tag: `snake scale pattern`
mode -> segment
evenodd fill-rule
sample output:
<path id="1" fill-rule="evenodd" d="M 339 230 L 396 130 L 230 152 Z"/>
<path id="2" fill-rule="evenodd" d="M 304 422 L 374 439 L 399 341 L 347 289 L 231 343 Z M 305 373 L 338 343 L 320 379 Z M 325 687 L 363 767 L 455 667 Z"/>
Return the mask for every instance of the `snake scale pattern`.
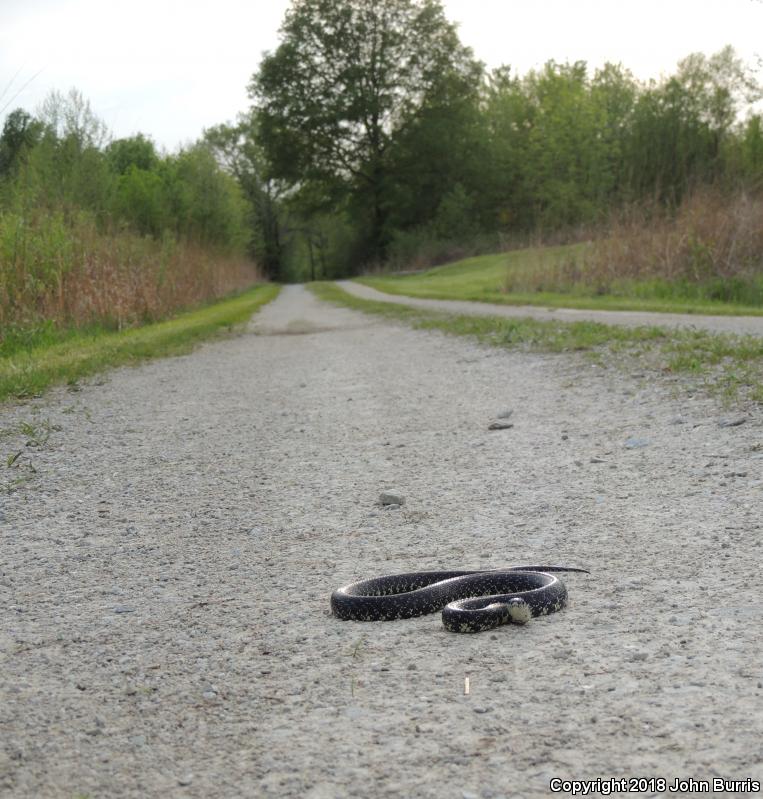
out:
<path id="1" fill-rule="evenodd" d="M 442 620 L 446 629 L 453 632 L 472 633 L 491 629 L 506 623 L 524 624 L 533 616 L 545 615 L 562 609 L 567 603 L 567 588 L 554 572 L 589 572 L 584 569 L 560 566 L 518 566 L 491 570 L 471 571 L 426 571 L 384 576 L 356 582 L 338 589 L 331 595 L 332 612 L 337 618 L 345 620 L 370 621 L 403 619 L 442 611 Z"/>

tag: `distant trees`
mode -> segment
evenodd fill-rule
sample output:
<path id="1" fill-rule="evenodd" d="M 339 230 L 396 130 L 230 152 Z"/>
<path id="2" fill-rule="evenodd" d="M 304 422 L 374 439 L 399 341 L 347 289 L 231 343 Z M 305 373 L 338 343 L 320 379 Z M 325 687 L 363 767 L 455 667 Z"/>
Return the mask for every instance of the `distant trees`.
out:
<path id="1" fill-rule="evenodd" d="M 243 253 L 251 237 L 251 210 L 237 180 L 218 164 L 213 149 L 203 141 L 172 155 L 160 154 L 151 139 L 142 134 L 111 141 L 106 127 L 79 92 L 73 89 L 67 95 L 53 91 L 44 101 L 36 117 L 20 108 L 7 115 L 0 138 L 0 213 L 11 210 L 29 213 L 58 213 L 69 219 L 81 214 L 91 215 L 103 231 L 123 225 L 138 233 L 160 239 L 166 235 Z"/>
<path id="2" fill-rule="evenodd" d="M 671 212 L 696 185 L 737 186 L 763 191 L 763 119 L 749 110 L 762 90 L 730 47 L 713 55 L 691 54 L 667 78 L 643 83 L 620 64 L 607 64 L 592 73 L 584 62 L 548 64 L 522 75 L 505 66 L 488 73 L 460 41 L 439 0 L 293 0 L 284 20 L 279 47 L 265 57 L 248 87 L 253 106 L 233 122 L 209 127 L 201 141 L 174 154 L 163 153 L 143 134 L 114 140 L 79 92 L 52 93 L 35 116 L 19 108 L 7 116 L 0 137 L 0 213 L 17 213 L 24 219 L 42 211 L 69 220 L 86 214 L 100 230 L 125 229 L 161 242 L 168 237 L 253 255 L 267 275 L 276 280 L 340 276 L 379 262 L 434 261 L 542 233 L 574 231 L 606 219 L 617 207 L 643 203 Z"/>
<path id="3" fill-rule="evenodd" d="M 345 204 L 365 239 L 367 258 L 382 258 L 389 240 L 394 198 L 404 178 L 396 164 L 405 135 L 428 117 L 443 119 L 451 107 L 476 96 L 482 70 L 459 40 L 453 25 L 446 20 L 441 4 L 433 0 L 295 0 L 284 19 L 279 49 L 265 57 L 249 88 L 258 114 L 258 138 L 267 157 L 272 175 L 289 183 L 303 195 L 303 205 L 316 213 Z"/>
<path id="4" fill-rule="evenodd" d="M 65 95 L 54 91 L 35 116 L 19 108 L 7 116 L 0 137 L 0 344 L 15 330 L 33 329 L 40 324 L 68 325 L 95 324 L 118 327 L 165 316 L 175 311 L 249 286 L 261 276 L 253 262 L 244 256 L 251 240 L 251 208 L 236 178 L 221 167 L 211 146 L 202 141 L 172 154 L 159 152 L 150 138 L 140 134 L 115 141 L 77 90 Z"/>
<path id="5" fill-rule="evenodd" d="M 250 205 L 251 234 L 250 247 L 264 272 L 273 280 L 283 279 L 285 209 L 282 202 L 286 189 L 285 184 L 274 177 L 258 136 L 258 115 L 254 112 L 240 115 L 235 124 L 220 124 L 205 131 L 204 140 L 217 159 L 236 179 Z"/>
<path id="6" fill-rule="evenodd" d="M 45 125 L 22 109 L 15 109 L 6 118 L 0 138 L 0 175 L 6 176 L 14 170 L 21 158 L 39 142 Z"/>
<path id="7" fill-rule="evenodd" d="M 677 204 L 692 183 L 721 179 L 729 172 L 731 151 L 737 148 L 744 139 L 743 129 L 737 128 L 741 107 L 761 97 L 760 90 L 749 71 L 735 55 L 732 48 L 728 47 L 710 57 L 700 54 L 690 55 L 680 63 L 676 74 L 659 83 L 652 82 L 638 92 L 633 106 L 631 124 L 625 132 L 623 165 L 627 173 L 627 183 L 634 196 L 651 194 L 666 202 Z"/>
<path id="8" fill-rule="evenodd" d="M 660 81 L 640 82 L 623 66 L 609 63 L 591 75 L 585 62 L 548 64 L 521 76 L 504 66 L 486 75 L 446 18 L 439 0 L 294 0 L 284 20 L 280 46 L 264 58 L 248 89 L 255 105 L 237 126 L 216 128 L 208 139 L 261 212 L 254 214 L 259 245 L 275 275 L 305 274 L 327 264 L 334 274 L 358 269 L 365 262 L 411 256 L 417 247 L 447 253 L 449 244 L 497 240 L 497 236 L 560 230 L 601 220 L 620 204 L 647 202 L 675 208 L 692 185 L 705 182 L 763 182 L 763 133 L 759 115 L 742 122 L 743 111 L 762 94 L 751 73 L 729 47 L 712 56 L 692 54 L 681 62 L 676 74 Z M 237 159 L 233 164 L 224 149 L 234 142 Z"/>

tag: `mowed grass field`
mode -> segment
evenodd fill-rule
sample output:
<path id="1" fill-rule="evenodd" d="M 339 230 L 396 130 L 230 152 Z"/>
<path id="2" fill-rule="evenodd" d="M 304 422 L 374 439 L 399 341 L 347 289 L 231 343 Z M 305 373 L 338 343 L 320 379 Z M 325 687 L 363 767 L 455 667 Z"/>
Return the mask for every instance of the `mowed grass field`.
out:
<path id="1" fill-rule="evenodd" d="M 466 300 L 504 304 L 618 310 L 633 310 L 730 315 L 763 315 L 763 306 L 723 302 L 702 297 L 702 288 L 680 284 L 671 285 L 658 281 L 616 281 L 605 292 L 586 283 L 584 261 L 589 244 L 575 244 L 555 247 L 530 248 L 474 257 L 430 269 L 422 273 L 407 275 L 377 275 L 358 278 L 360 282 L 387 293 L 417 297 L 452 300 Z M 565 291 L 545 290 L 545 285 L 558 285 L 565 282 L 559 276 L 571 264 L 577 264 L 581 279 L 565 286 Z"/>

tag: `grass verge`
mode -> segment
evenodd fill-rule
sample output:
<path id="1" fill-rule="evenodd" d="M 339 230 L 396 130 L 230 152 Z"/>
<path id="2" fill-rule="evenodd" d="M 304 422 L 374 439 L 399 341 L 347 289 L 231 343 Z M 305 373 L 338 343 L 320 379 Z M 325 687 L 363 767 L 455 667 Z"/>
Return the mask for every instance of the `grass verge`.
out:
<path id="1" fill-rule="evenodd" d="M 556 282 L 547 275 L 581 261 L 590 245 L 577 244 L 556 247 L 531 248 L 475 257 L 431 269 L 419 274 L 399 276 L 386 275 L 362 277 L 357 281 L 390 294 L 436 299 L 467 300 L 512 305 L 646 311 L 727 315 L 763 315 L 762 307 L 686 296 L 691 287 L 681 284 L 670 285 L 653 280 L 621 281 L 615 292 L 597 294 L 587 284 L 571 285 L 568 292 L 543 290 L 544 282 L 552 285 Z M 534 285 L 533 290 L 506 290 L 507 285 Z"/>
<path id="2" fill-rule="evenodd" d="M 585 321 L 568 323 L 564 322 L 448 314 L 427 311 L 393 303 L 367 300 L 350 295 L 335 284 L 320 282 L 308 286 L 321 299 L 357 310 L 405 322 L 418 329 L 436 329 L 448 334 L 468 336 L 489 345 L 545 352 L 586 352 L 605 365 L 623 365 L 630 369 L 637 367 L 659 374 L 689 377 L 713 393 L 719 393 L 729 400 L 749 399 L 763 404 L 763 339 L 751 336 L 724 335 L 692 330 L 675 330 L 651 326 L 630 328 Z"/>
<path id="3" fill-rule="evenodd" d="M 39 343 L 29 348 L 19 349 L 0 355 L 0 401 L 12 397 L 21 398 L 39 394 L 53 384 L 62 383 L 76 384 L 79 379 L 111 367 L 138 362 L 142 360 L 187 352 L 199 341 L 224 333 L 229 333 L 236 327 L 247 322 L 253 313 L 277 295 L 279 287 L 272 284 L 262 284 L 236 296 L 177 316 L 165 321 L 118 332 L 90 331 L 67 331 L 61 339 Z"/>

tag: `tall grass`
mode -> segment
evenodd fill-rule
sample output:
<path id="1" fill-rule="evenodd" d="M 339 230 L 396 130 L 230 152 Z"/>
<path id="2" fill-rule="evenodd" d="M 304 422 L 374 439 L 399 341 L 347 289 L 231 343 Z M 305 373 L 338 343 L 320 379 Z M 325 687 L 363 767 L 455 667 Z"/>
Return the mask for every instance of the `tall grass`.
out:
<path id="1" fill-rule="evenodd" d="M 763 197 L 739 191 L 729 193 L 717 188 L 705 187 L 690 193 L 672 213 L 654 205 L 631 206 L 614 212 L 608 224 L 594 242 L 572 250 L 563 258 L 546 258 L 539 252 L 536 262 L 521 269 L 509 269 L 504 290 L 508 292 L 555 292 L 673 299 L 716 300 L 756 306 L 763 305 Z"/>
<path id="2" fill-rule="evenodd" d="M 120 329 L 138 323 L 160 319 L 181 308 L 189 307 L 249 287 L 260 278 L 256 265 L 244 258 L 197 245 L 188 240 L 178 240 L 167 233 L 159 240 L 133 232 L 124 227 L 107 232 L 100 231 L 93 214 L 82 211 L 66 218 L 59 213 L 37 209 L 27 214 L 8 211 L 0 214 L 0 341 L 15 331 L 46 323 L 61 327 L 79 327 L 94 324 Z"/>
<path id="3" fill-rule="evenodd" d="M 615 219 L 609 236 L 599 240 L 586 256 L 588 277 L 604 287 L 616 285 L 618 281 L 653 282 L 653 291 L 674 290 L 681 294 L 693 293 L 699 298 L 753 304 L 763 304 L 763 198 L 738 191 L 732 194 L 714 188 L 704 188 L 691 193 L 673 214 L 660 214 L 650 209 L 626 210 Z"/>
<path id="4" fill-rule="evenodd" d="M 60 336 L 33 340 L 24 347 L 0 346 L 0 402 L 10 397 L 27 397 L 39 394 L 53 384 L 67 382 L 72 385 L 82 378 L 115 366 L 138 363 L 147 359 L 188 352 L 196 343 L 215 336 L 227 334 L 244 325 L 259 308 L 278 294 L 278 285 L 264 283 L 234 297 L 174 316 L 167 320 L 123 331 L 84 330 L 68 329 Z"/>

